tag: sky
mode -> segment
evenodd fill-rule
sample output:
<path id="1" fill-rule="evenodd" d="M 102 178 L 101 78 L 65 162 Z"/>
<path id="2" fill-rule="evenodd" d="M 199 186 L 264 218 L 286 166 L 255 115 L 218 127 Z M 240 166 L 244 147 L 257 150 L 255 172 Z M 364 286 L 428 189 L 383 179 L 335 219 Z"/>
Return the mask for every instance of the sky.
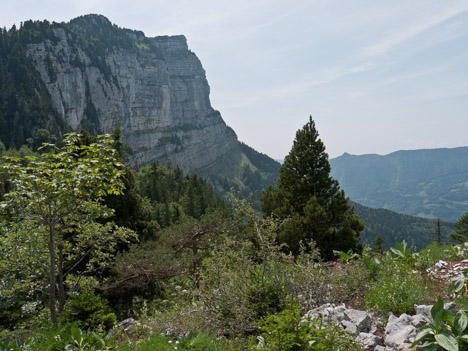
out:
<path id="1" fill-rule="evenodd" d="M 234 129 L 241 141 L 274 158 L 281 159 L 289 153 L 296 133 L 312 116 L 330 157 L 336 157 L 346 152 L 353 154 L 386 154 L 399 150 L 468 146 L 468 0 L 462 0 L 222 0 L 72 0 L 1 0 L 0 25 L 7 28 L 29 19 L 62 22 L 88 13 L 102 14 L 118 26 L 142 31 L 148 36 L 185 34 L 190 48 L 202 62 L 211 90 L 210 98 L 213 107 L 220 111 L 226 123 Z"/>

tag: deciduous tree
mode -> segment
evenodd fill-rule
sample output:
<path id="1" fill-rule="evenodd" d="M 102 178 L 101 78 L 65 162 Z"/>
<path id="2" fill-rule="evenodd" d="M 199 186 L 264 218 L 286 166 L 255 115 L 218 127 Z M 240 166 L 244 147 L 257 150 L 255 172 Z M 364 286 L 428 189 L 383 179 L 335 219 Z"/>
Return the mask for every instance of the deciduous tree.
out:
<path id="1" fill-rule="evenodd" d="M 5 252 L 12 250 L 28 251 L 22 243 L 34 242 L 39 245 L 43 242 L 47 242 L 48 261 L 44 265 L 48 267 L 49 293 L 49 303 L 52 323 L 57 324 L 57 299 L 59 312 L 64 309 L 65 289 L 65 279 L 67 274 L 76 273 L 79 266 L 82 273 L 90 273 L 108 264 L 118 242 L 126 242 L 136 235 L 132 231 L 117 227 L 113 223 L 101 224 L 96 220 L 112 215 L 112 210 L 103 205 L 101 201 L 102 197 L 109 194 L 120 195 L 123 190 L 122 173 L 124 168 L 116 156 L 116 151 L 112 146 L 112 140 L 108 135 L 99 137 L 97 142 L 86 145 L 81 143 L 79 134 L 72 133 L 67 135 L 63 141 L 63 146 L 59 148 L 51 144 L 44 145 L 51 149 L 39 157 L 29 156 L 22 158 L 10 157 L 2 168 L 9 172 L 13 188 L 5 197 L 1 204 L 2 209 L 8 212 L 9 218 L 3 226 L 2 232 L 8 233 L 0 238 L 0 249 Z M 12 230 L 17 230 L 21 240 L 12 240 Z M 21 223 L 28 224 L 26 229 Z"/>

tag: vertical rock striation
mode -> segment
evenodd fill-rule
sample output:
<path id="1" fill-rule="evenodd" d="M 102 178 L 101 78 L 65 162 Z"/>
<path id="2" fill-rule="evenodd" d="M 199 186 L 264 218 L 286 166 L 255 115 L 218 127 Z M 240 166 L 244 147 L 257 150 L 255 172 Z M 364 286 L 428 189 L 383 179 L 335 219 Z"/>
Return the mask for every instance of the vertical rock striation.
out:
<path id="1" fill-rule="evenodd" d="M 224 122 L 219 112 L 211 107 L 209 96 L 210 90 L 203 67 L 195 54 L 189 51 L 185 36 L 167 36 L 147 38 L 140 32 L 123 29 L 111 24 L 105 17 L 94 15 L 81 17 L 66 24 L 52 24 L 48 38 L 27 44 L 27 51 L 49 92 L 55 107 L 72 129 L 78 131 L 83 128 L 95 133 L 109 133 L 117 126 L 121 128 L 123 141 L 131 147 L 130 157 L 132 162 L 144 164 L 155 160 L 180 166 L 186 173 L 208 167 L 221 158 L 235 151 L 239 147 L 236 134 Z M 99 42 L 99 47 L 93 45 L 93 41 Z"/>

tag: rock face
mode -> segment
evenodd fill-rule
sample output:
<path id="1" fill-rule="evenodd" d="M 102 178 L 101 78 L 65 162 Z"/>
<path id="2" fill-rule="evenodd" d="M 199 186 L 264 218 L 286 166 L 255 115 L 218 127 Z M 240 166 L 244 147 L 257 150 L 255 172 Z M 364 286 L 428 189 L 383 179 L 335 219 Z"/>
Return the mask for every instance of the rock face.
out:
<path id="1" fill-rule="evenodd" d="M 90 15 L 74 20 L 67 24 L 53 24 L 47 39 L 29 43 L 26 48 L 50 94 L 54 105 L 72 129 L 78 131 L 84 128 L 95 133 L 108 133 L 118 126 L 122 131 L 122 140 L 131 147 L 131 160 L 139 164 L 148 163 L 155 160 L 179 166 L 187 173 L 206 167 L 238 147 L 237 137 L 231 128 L 227 127 L 219 112 L 211 107 L 209 96 L 210 91 L 203 67 L 195 54 L 189 51 L 185 36 L 145 38 L 144 33 L 118 28 L 102 16 Z M 93 46 L 93 40 L 100 42 L 100 47 Z"/>
<path id="2" fill-rule="evenodd" d="M 425 325 L 433 322 L 430 312 L 432 305 L 415 305 L 416 315 L 403 314 L 397 317 L 390 313 L 387 321 L 378 321 L 373 314 L 361 310 L 348 309 L 343 305 L 338 306 L 329 303 L 318 307 L 306 313 L 305 318 L 309 317 L 313 319 L 321 316 L 326 323 L 335 323 L 342 328 L 352 334 L 365 350 L 388 351 L 392 351 L 411 350 L 410 346 L 414 341 L 417 333 L 420 328 Z M 443 307 L 448 310 L 454 311 L 455 303 L 447 303 Z M 385 324 L 383 335 L 378 331 L 377 324 Z"/>

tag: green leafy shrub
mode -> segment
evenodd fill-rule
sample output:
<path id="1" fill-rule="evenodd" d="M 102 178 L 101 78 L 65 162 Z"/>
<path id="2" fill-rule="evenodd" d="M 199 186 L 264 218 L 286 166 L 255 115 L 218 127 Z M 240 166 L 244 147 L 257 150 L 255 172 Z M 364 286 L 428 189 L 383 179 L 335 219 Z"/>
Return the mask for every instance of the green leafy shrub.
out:
<path id="1" fill-rule="evenodd" d="M 463 276 L 455 281 L 454 284 L 454 292 L 460 295 L 465 297 L 468 296 L 468 269 L 464 269 L 462 272 Z"/>
<path id="2" fill-rule="evenodd" d="M 57 328 L 51 325 L 47 326 L 47 327 L 37 331 L 31 338 L 29 347 L 33 350 L 61 351 L 65 349 L 66 345 L 73 343 L 72 334 L 72 329 L 77 329 L 76 325 L 70 324 L 62 324 Z"/>
<path id="3" fill-rule="evenodd" d="M 119 333 L 109 334 L 100 334 L 90 331 L 83 330 L 77 327 L 76 324 L 62 324 L 57 328 L 50 326 L 39 330 L 34 334 L 30 338 L 26 343 L 27 347 L 23 348 L 26 350 L 62 351 L 64 350 L 69 351 L 79 350 L 94 351 L 105 351 L 117 350 L 117 346 L 115 340 L 120 334 Z"/>
<path id="4" fill-rule="evenodd" d="M 268 313 L 274 313 L 279 311 L 283 308 L 286 297 L 285 281 L 289 276 L 283 271 L 287 267 L 281 262 L 282 254 L 278 252 L 268 254 L 268 258 L 265 264 L 261 263 L 255 249 L 251 243 L 247 242 L 240 243 L 227 239 L 223 246 L 218 248 L 212 255 L 203 262 L 201 274 L 201 281 L 199 295 L 211 324 L 223 330 L 236 333 L 255 328 L 257 319 L 264 316 Z"/>
<path id="5" fill-rule="evenodd" d="M 4 340 L 0 340 L 0 351 L 18 351 L 23 349 L 24 342 L 20 336 L 14 337 L 12 338 L 9 334 Z"/>
<path id="6" fill-rule="evenodd" d="M 416 266 L 419 270 L 424 271 L 432 266 L 440 260 L 450 261 L 459 258 L 455 249 L 453 245 L 449 244 L 439 245 L 435 242 L 428 245 L 415 256 L 416 260 Z"/>
<path id="7" fill-rule="evenodd" d="M 414 258 L 414 256 L 412 252 L 413 247 L 408 247 L 407 241 L 403 240 L 402 243 L 398 243 L 398 242 L 394 245 L 397 247 L 394 247 L 390 248 L 391 251 L 397 259 L 404 260 L 402 261 L 408 262 L 412 261 Z"/>
<path id="8" fill-rule="evenodd" d="M 402 274 L 397 274 L 385 275 L 382 280 L 379 280 L 373 288 L 369 290 L 365 297 L 368 306 L 372 309 L 386 314 L 390 312 L 398 314 L 414 312 L 414 304 L 420 304 L 426 300 L 428 295 L 424 282 L 417 274 L 411 273 L 404 273 Z"/>
<path id="9" fill-rule="evenodd" d="M 186 338 L 180 338 L 175 340 L 169 339 L 161 335 L 155 335 L 141 342 L 129 342 L 122 346 L 119 350 L 126 351 L 151 351 L 155 350 L 162 351 L 171 351 L 175 350 L 184 351 L 223 351 L 228 349 L 225 342 L 217 340 L 209 334 L 201 333 L 190 333 Z"/>
<path id="10" fill-rule="evenodd" d="M 338 257 L 339 257 L 340 260 L 345 263 L 348 264 L 351 260 L 359 257 L 359 254 L 355 253 L 354 254 L 352 249 L 349 249 L 347 252 L 335 250 L 333 250 L 333 254 Z"/>
<path id="11" fill-rule="evenodd" d="M 460 351 L 464 351 L 468 350 L 468 311 L 464 310 L 460 310 L 455 316 L 449 311 L 445 309 L 442 299 L 439 297 L 437 303 L 432 307 L 431 312 L 433 323 L 428 324 L 420 328 L 416 336 L 412 347 L 414 347 L 422 342 L 425 342 L 418 348 L 424 350 L 437 350 Z"/>
<path id="12" fill-rule="evenodd" d="M 354 342 L 352 336 L 335 324 L 326 325 L 321 318 L 314 319 L 304 318 L 300 315 L 300 309 L 297 303 L 291 302 L 288 307 L 278 314 L 268 316 L 262 320 L 261 334 L 258 338 L 257 350 L 274 351 L 291 351 L 324 350 L 330 351 L 339 350 L 361 350 L 360 346 Z"/>
<path id="13" fill-rule="evenodd" d="M 91 291 L 85 291 L 73 297 L 60 317 L 62 322 L 74 322 L 79 324 L 84 327 L 95 329 L 104 327 L 107 330 L 111 329 L 116 323 L 116 315 L 111 310 L 106 300 L 98 295 Z"/>

